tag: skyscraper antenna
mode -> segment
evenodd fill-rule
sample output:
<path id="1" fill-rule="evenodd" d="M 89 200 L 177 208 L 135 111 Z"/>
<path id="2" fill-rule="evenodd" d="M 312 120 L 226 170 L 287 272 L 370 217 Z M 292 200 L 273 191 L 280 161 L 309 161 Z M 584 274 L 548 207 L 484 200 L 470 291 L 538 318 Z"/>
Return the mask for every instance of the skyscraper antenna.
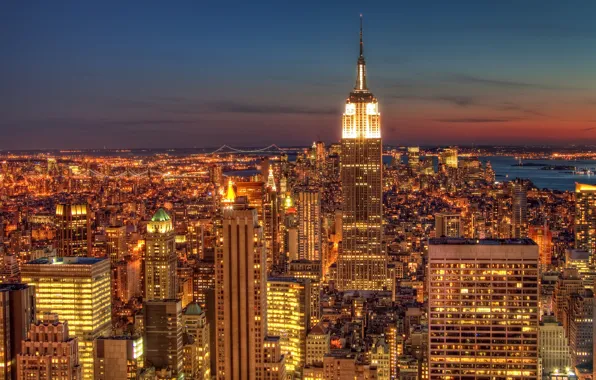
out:
<path id="1" fill-rule="evenodd" d="M 363 54 L 363 15 L 361 12 L 360 17 L 360 55 L 362 58 Z"/>

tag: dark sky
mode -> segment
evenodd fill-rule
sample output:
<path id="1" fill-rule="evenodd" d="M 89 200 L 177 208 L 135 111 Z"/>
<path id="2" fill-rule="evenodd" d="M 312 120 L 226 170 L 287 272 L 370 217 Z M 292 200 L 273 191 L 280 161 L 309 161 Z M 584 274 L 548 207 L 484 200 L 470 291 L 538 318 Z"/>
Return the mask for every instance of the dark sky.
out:
<path id="1" fill-rule="evenodd" d="M 395 144 L 474 144 L 596 143 L 596 1 L 577 1 L 343 1 L 257 2 L 233 1 L 29 1 L 7 1 L 0 8 L 0 149 L 127 147 L 180 147 L 232 145 L 307 144 L 318 138 L 330 142 L 340 139 L 342 105 L 354 84 L 358 44 L 358 14 L 363 13 L 369 88 L 379 97 L 384 142 Z"/>

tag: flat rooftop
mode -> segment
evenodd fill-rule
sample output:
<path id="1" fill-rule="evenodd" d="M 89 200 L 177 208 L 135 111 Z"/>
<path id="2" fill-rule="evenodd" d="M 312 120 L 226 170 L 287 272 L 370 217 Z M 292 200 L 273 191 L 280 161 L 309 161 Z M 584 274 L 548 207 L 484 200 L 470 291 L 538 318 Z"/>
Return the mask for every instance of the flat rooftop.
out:
<path id="1" fill-rule="evenodd" d="M 537 245 L 534 241 L 528 238 L 514 239 L 479 239 L 457 238 L 442 237 L 440 238 L 433 238 L 429 240 L 429 245 L 485 245 L 489 246 L 508 245 Z"/>
<path id="2" fill-rule="evenodd" d="M 47 258 L 49 257 L 44 257 L 27 262 L 27 264 L 40 264 L 67 265 L 92 265 L 107 259 L 103 258 L 85 257 L 55 257 Z"/>
<path id="3" fill-rule="evenodd" d="M 0 292 L 12 291 L 21 290 L 25 289 L 29 287 L 29 285 L 21 283 L 3 283 L 5 284 L 0 284 Z"/>

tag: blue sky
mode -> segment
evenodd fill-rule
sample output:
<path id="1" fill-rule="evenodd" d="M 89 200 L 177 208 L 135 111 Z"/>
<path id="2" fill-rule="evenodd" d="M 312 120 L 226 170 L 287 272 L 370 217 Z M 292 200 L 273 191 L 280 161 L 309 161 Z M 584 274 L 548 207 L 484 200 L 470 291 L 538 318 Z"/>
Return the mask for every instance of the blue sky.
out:
<path id="1" fill-rule="evenodd" d="M 124 147 L 179 147 L 232 145 L 305 144 L 319 138 L 330 142 L 339 139 L 342 105 L 354 83 L 358 44 L 358 14 L 364 13 L 364 30 L 369 86 L 381 103 L 383 139 L 391 144 L 596 143 L 596 12 L 596 1 L 465 1 L 285 2 L 203 2 L 191 1 L 155 2 L 13 1 L 0 11 L 0 124 L 0 149 Z"/>

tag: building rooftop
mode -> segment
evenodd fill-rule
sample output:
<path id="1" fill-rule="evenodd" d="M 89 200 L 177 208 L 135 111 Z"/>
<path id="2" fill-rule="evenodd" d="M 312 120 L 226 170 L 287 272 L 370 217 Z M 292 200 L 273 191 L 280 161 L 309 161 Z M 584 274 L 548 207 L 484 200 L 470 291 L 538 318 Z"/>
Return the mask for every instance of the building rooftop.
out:
<path id="1" fill-rule="evenodd" d="M 203 312 L 200 306 L 195 302 L 189 304 L 184 312 L 184 315 L 201 315 Z"/>
<path id="2" fill-rule="evenodd" d="M 161 208 L 157 210 L 157 211 L 153 216 L 151 220 L 151 221 L 156 222 L 160 222 L 167 221 L 171 219 L 169 215 L 167 213 L 163 208 Z"/>
<path id="3" fill-rule="evenodd" d="M 5 292 L 25 289 L 29 287 L 29 285 L 20 283 L 7 283 L 3 284 L 0 284 L 0 292 Z"/>
<path id="4" fill-rule="evenodd" d="M 105 258 L 85 257 L 77 257 L 73 256 L 71 257 L 46 257 L 37 259 L 27 262 L 27 264 L 40 264 L 67 265 L 92 265 L 102 261 L 107 260 Z"/>
<path id="5" fill-rule="evenodd" d="M 537 245 L 534 241 L 528 238 L 514 239 L 474 239 L 458 238 L 442 237 L 440 238 L 435 238 L 429 239 L 429 244 L 432 245 Z"/>

